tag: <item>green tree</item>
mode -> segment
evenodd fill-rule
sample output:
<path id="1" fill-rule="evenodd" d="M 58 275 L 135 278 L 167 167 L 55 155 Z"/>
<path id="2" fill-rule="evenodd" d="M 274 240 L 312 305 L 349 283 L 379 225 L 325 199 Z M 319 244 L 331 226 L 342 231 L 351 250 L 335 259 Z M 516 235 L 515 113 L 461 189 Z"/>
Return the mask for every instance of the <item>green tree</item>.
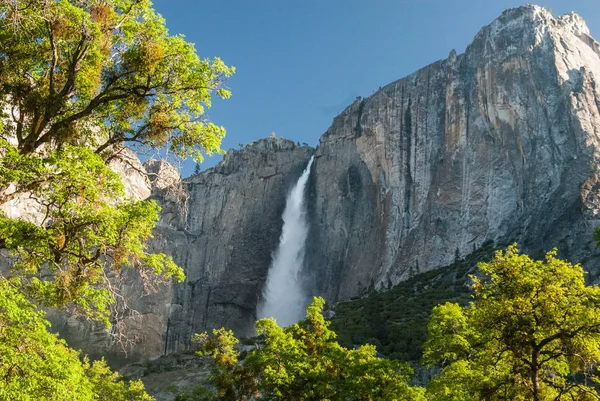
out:
<path id="1" fill-rule="evenodd" d="M 222 85 L 224 79 L 234 72 L 219 59 L 203 60 L 197 56 L 194 46 L 182 37 L 169 35 L 163 18 L 153 11 L 150 0 L 115 0 L 93 1 L 63 0 L 17 0 L 0 2 L 0 103 L 5 114 L 4 134 L 16 139 L 16 146 L 22 154 L 30 154 L 47 144 L 54 148 L 66 144 L 88 145 L 107 159 L 126 142 L 152 147 L 168 146 L 175 154 L 202 159 L 202 152 L 217 152 L 225 130 L 202 118 L 206 107 L 210 107 L 212 94 L 227 98 L 231 94 Z"/>
<path id="2" fill-rule="evenodd" d="M 109 327 L 109 314 L 117 296 L 109 278 L 118 279 L 121 268 L 134 267 L 145 280 L 184 279 L 183 272 L 168 255 L 147 252 L 147 244 L 161 208 L 154 201 L 137 201 L 127 198 L 120 178 L 108 166 L 117 159 L 126 164 L 128 150 L 166 152 L 177 157 L 192 157 L 199 163 L 205 154 L 218 153 L 225 130 L 206 119 L 204 113 L 213 96 L 228 98 L 230 93 L 222 84 L 234 71 L 219 59 L 201 60 L 192 45 L 181 36 L 169 35 L 162 17 L 155 13 L 149 0 L 13 0 L 0 2 L 0 208 L 0 247 L 10 250 L 13 263 L 9 271 L 0 274 L 0 329 L 0 399 L 72 399 L 149 400 L 139 383 L 126 386 L 101 362 L 79 362 L 78 355 L 46 330 L 47 323 L 35 308 L 39 306 L 68 307 L 81 315 L 102 321 Z M 17 199 L 27 200 L 27 207 L 39 212 L 30 219 L 16 218 L 3 212 Z"/>
<path id="3" fill-rule="evenodd" d="M 36 310 L 35 306 L 30 302 L 7 280 L 0 277 L 0 400 L 68 400 L 148 401 L 153 399 L 145 393 L 143 384 L 139 381 L 123 382 L 116 373 L 111 373 L 103 360 L 91 363 L 86 357 L 82 362 L 77 352 L 67 347 L 64 341 L 47 331 L 48 322 L 44 318 L 44 313 Z"/>
<path id="4" fill-rule="evenodd" d="M 216 58 L 211 61 L 199 59 L 193 45 L 180 36 L 169 35 L 162 17 L 156 14 L 148 0 L 114 0 L 92 1 L 66 0 L 17 0 L 0 2 L 0 207 L 21 196 L 30 199 L 40 211 L 40 220 L 32 221 L 11 218 L 0 212 L 0 247 L 10 249 L 16 262 L 9 274 L 20 279 L 20 288 L 35 302 L 48 306 L 75 306 L 78 312 L 109 323 L 108 310 L 115 297 L 107 278 L 125 266 L 138 267 L 144 277 L 171 277 L 183 281 L 183 271 L 165 254 L 148 254 L 146 243 L 158 218 L 159 207 L 152 201 L 137 202 L 126 199 L 121 181 L 108 167 L 109 162 L 121 158 L 129 144 L 139 151 L 167 149 L 172 154 L 201 161 L 204 153 L 222 152 L 219 147 L 225 130 L 202 117 L 214 94 L 225 99 L 231 95 L 222 82 L 235 71 Z"/>
<path id="5" fill-rule="evenodd" d="M 377 358 L 375 346 L 366 345 L 351 350 L 338 345 L 335 333 L 328 329 L 329 324 L 322 315 L 324 299 L 316 298 L 308 308 L 306 320 L 285 328 L 278 327 L 274 319 L 263 319 L 257 322 L 257 330 L 264 340 L 241 361 L 234 346 L 237 342 L 231 331 L 215 330 L 212 337 L 205 333 L 196 335 L 195 340 L 202 345 L 201 354 L 212 356 L 217 364 L 212 377 L 218 392 L 216 399 L 229 400 L 248 400 L 258 396 L 265 400 L 412 400 L 424 400 L 423 388 L 409 386 L 407 382 L 412 371 L 408 366 L 399 362 Z"/>
<path id="6" fill-rule="evenodd" d="M 442 366 L 441 375 L 428 384 L 429 399 L 436 400 L 595 400 L 600 399 L 595 389 L 593 377 L 600 358 L 600 287 L 585 285 L 584 272 L 581 267 L 556 258 L 556 251 L 548 252 L 544 261 L 536 261 L 520 253 L 514 244 L 504 252 L 498 251 L 494 259 L 488 263 L 479 263 L 480 275 L 473 277 L 473 301 L 466 308 L 450 302 L 434 308 L 428 329 L 429 336 L 425 346 L 424 360 L 431 365 Z"/>
<path id="7" fill-rule="evenodd" d="M 151 231 L 158 218 L 159 206 L 154 202 L 114 202 L 123 198 L 124 193 L 120 178 L 90 149 L 67 145 L 48 155 L 22 155 L 5 142 L 0 142 L 0 151 L 5 152 L 0 167 L 0 184 L 8 185 L 12 182 L 26 183 L 44 180 L 44 185 L 31 185 L 30 196 L 36 200 L 41 209 L 42 220 L 35 222 L 0 215 L 0 240 L 2 247 L 10 249 L 15 260 L 11 270 L 12 276 L 20 278 L 19 284 L 23 291 L 39 304 L 46 306 L 64 307 L 69 303 L 76 307 L 76 311 L 102 321 L 108 325 L 108 308 L 113 299 L 107 281 L 109 267 L 117 271 L 123 266 L 137 266 L 152 273 L 183 280 L 183 271 L 165 254 L 147 254 L 145 241 L 151 236 Z M 28 166 L 28 176 L 11 166 Z M 53 279 L 40 278 L 40 272 L 51 271 Z"/>

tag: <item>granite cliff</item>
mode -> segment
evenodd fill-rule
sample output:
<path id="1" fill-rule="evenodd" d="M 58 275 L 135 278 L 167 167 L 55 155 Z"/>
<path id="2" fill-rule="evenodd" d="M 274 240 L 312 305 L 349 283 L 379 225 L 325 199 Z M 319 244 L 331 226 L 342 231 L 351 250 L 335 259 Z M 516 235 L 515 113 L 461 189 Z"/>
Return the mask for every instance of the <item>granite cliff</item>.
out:
<path id="1" fill-rule="evenodd" d="M 278 243 L 282 225 L 281 218 L 287 194 L 306 166 L 315 149 L 305 146 L 298 146 L 290 141 L 279 139 L 263 139 L 242 150 L 229 152 L 218 166 L 183 181 L 181 193 L 186 195 L 186 210 L 181 209 L 183 203 L 167 194 L 172 187 L 166 188 L 167 196 L 161 194 L 156 197 L 163 205 L 163 217 L 158 227 L 154 245 L 169 252 L 185 268 L 187 278 L 184 284 L 175 286 L 165 338 L 165 353 L 188 348 L 193 333 L 225 325 L 241 335 L 251 335 L 254 331 L 257 303 L 260 298 L 273 252 Z"/>
<path id="2" fill-rule="evenodd" d="M 486 240 L 500 244 L 515 240 L 529 253 L 558 246 L 565 256 L 581 261 L 595 246 L 590 242 L 598 211 L 598 158 L 600 154 L 600 44 L 592 39 L 584 21 L 575 13 L 556 18 L 548 11 L 535 5 L 506 10 L 498 19 L 482 29 L 461 56 L 452 51 L 446 60 L 441 60 L 383 88 L 367 99 L 358 100 L 340 114 L 322 137 L 317 150 L 310 195 L 312 211 L 308 267 L 314 272 L 316 290 L 334 301 L 357 295 L 367 287 L 385 288 L 416 273 L 447 265 L 479 248 Z"/>
<path id="3" fill-rule="evenodd" d="M 584 262 L 585 268 L 597 272 L 600 266 L 592 236 L 600 206 L 600 44 L 591 37 L 584 21 L 574 13 L 557 18 L 541 7 L 527 6 L 509 10 L 478 33 L 463 55 L 452 51 L 448 57 L 386 86 L 366 99 L 359 99 L 338 115 L 315 149 L 279 139 L 263 139 L 241 150 L 229 151 L 220 165 L 182 181 L 170 167 L 157 161 L 145 164 L 153 181 L 152 197 L 161 203 L 164 211 L 151 246 L 171 254 L 186 269 L 186 283 L 165 287 L 159 294 L 145 295 L 132 276 L 122 280 L 138 313 L 125 319 L 128 329 L 140 342 L 131 349 L 129 361 L 189 349 L 192 333 L 224 325 L 243 335 L 252 333 L 256 307 L 281 230 L 281 215 L 287 193 L 314 153 L 315 157 L 307 189 L 310 230 L 302 284 L 312 293 L 333 302 L 361 294 L 369 289 L 384 289 L 418 273 L 445 266 L 491 242 L 500 245 L 516 240 L 524 251 L 535 253 L 557 246 L 562 256 Z M 115 365 L 124 362 L 108 338 L 84 330 L 74 322 L 57 319 L 56 326 L 75 346 L 96 354 L 110 354 Z"/>
<path id="4" fill-rule="evenodd" d="M 256 308 L 268 270 L 272 252 L 277 245 L 281 229 L 281 215 L 284 208 L 286 195 L 302 172 L 314 152 L 313 147 L 299 146 L 288 140 L 270 138 L 256 141 L 240 150 L 231 150 L 217 166 L 182 181 L 176 169 L 164 161 L 149 160 L 143 165 L 148 174 L 148 189 L 141 189 L 144 193 L 152 191 L 150 198 L 157 200 L 162 206 L 161 218 L 151 241 L 151 247 L 155 250 L 167 252 L 185 269 L 186 279 L 181 285 L 163 284 L 155 288 L 144 288 L 134 271 L 124 271 L 116 282 L 127 299 L 120 307 L 118 321 L 124 334 L 137 344 L 127 344 L 124 350 L 115 332 L 107 333 L 100 327 L 60 312 L 50 312 L 49 317 L 53 324 L 52 328 L 66 338 L 72 347 L 80 349 L 94 357 L 104 356 L 111 365 L 116 366 L 191 348 L 191 334 L 216 327 L 227 326 L 243 336 L 253 334 Z M 135 172 L 127 170 L 128 180 L 138 182 Z"/>

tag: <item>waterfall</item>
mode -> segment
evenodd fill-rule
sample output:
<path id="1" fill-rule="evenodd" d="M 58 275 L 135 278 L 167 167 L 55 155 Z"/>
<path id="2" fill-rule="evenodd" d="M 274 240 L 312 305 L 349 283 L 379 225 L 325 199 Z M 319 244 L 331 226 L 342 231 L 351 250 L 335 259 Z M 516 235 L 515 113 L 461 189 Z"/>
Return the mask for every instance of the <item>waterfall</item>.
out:
<path id="1" fill-rule="evenodd" d="M 283 214 L 283 226 L 278 248 L 273 255 L 273 259 L 269 269 L 266 283 L 263 293 L 263 301 L 258 310 L 258 318 L 274 317 L 279 325 L 283 327 L 294 323 L 304 317 L 308 300 L 301 286 L 298 275 L 302 267 L 308 230 L 306 219 L 306 207 L 304 199 L 305 188 L 313 161 L 313 156 L 298 181 L 289 194 L 286 200 L 286 204 Z"/>

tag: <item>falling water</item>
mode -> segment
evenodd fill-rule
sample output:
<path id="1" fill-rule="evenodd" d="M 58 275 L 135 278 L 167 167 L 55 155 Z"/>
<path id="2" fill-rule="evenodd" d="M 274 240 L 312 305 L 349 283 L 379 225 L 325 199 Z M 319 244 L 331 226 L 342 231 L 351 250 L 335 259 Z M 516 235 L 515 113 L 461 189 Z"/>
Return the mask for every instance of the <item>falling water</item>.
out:
<path id="1" fill-rule="evenodd" d="M 279 246 L 274 254 L 263 293 L 263 302 L 258 309 L 258 318 L 274 317 L 280 326 L 288 326 L 303 318 L 307 302 L 307 298 L 301 287 L 298 276 L 303 263 L 308 227 L 306 220 L 306 208 L 304 200 L 304 192 L 313 160 L 312 156 L 308 165 L 288 196 L 283 214 L 283 226 Z"/>

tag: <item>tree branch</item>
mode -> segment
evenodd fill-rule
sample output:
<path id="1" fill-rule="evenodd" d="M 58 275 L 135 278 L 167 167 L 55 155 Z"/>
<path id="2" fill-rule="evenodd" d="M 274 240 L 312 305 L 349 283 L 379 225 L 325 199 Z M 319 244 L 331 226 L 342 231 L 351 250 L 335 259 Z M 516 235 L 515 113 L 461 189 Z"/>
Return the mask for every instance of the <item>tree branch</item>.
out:
<path id="1" fill-rule="evenodd" d="M 118 30 L 126 20 L 129 16 L 133 10 L 135 6 L 136 6 L 142 1 L 140 0 L 135 0 L 131 5 L 131 6 L 126 12 L 121 15 L 123 16 L 121 19 L 113 28 L 114 30 Z"/>
<path id="2" fill-rule="evenodd" d="M 49 74 L 49 90 L 50 98 L 53 98 L 55 95 L 55 70 L 57 66 L 58 58 L 58 54 L 56 45 L 54 39 L 54 34 L 52 26 L 48 20 L 46 20 L 46 26 L 48 30 L 48 35 L 52 53 L 52 57 L 51 62 Z"/>

